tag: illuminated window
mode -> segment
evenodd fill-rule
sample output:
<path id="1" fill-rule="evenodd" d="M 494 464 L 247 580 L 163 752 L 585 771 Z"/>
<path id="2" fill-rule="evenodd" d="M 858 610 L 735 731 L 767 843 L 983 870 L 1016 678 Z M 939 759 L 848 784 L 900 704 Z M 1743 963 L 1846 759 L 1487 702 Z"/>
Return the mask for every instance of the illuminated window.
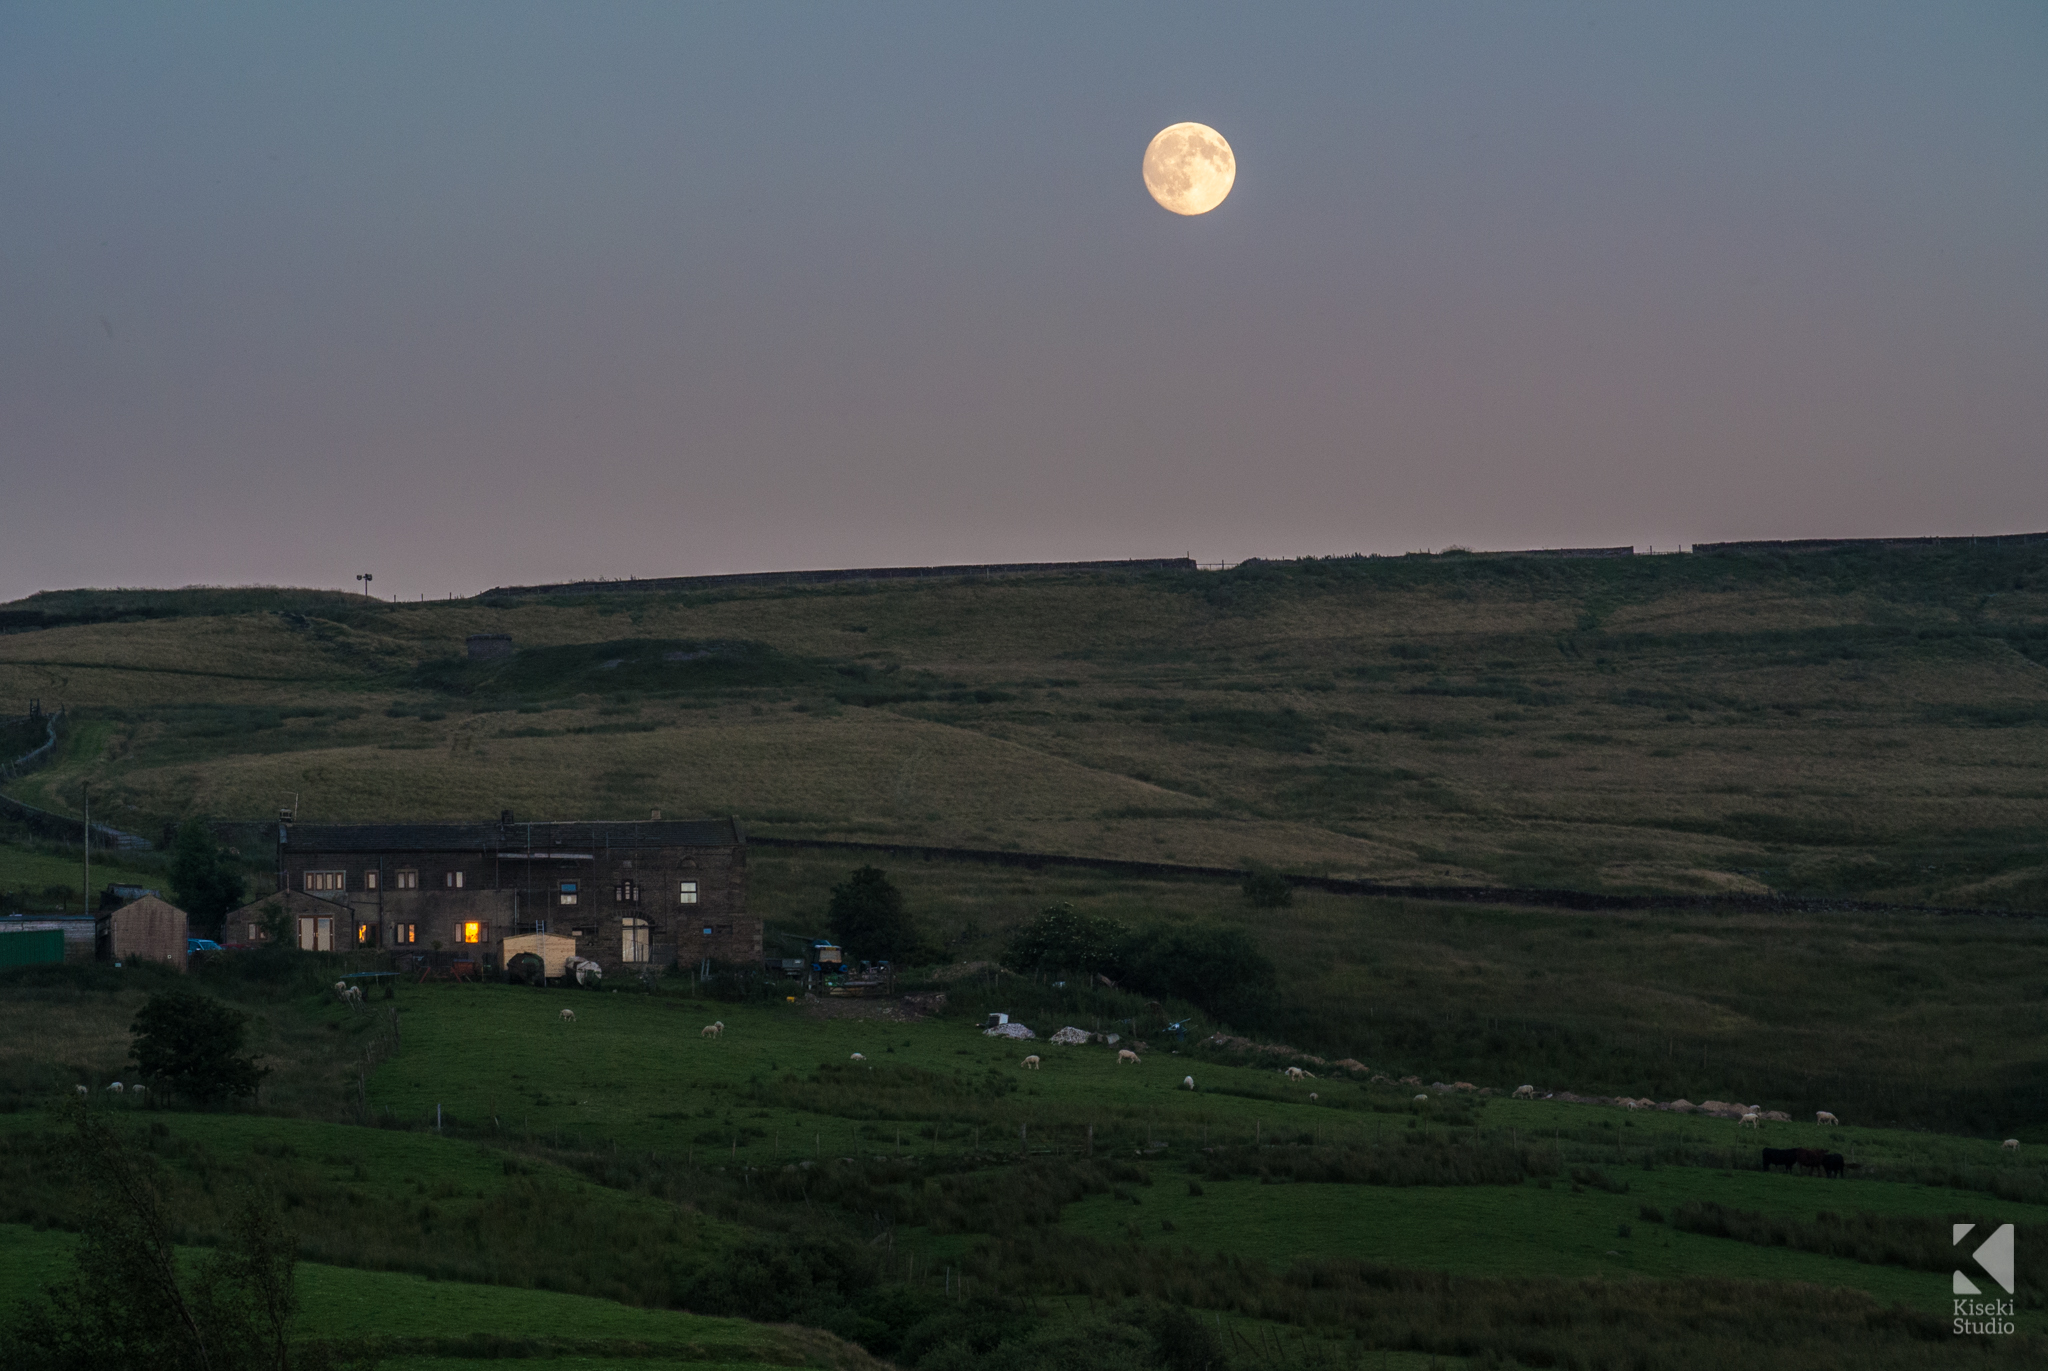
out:
<path id="1" fill-rule="evenodd" d="M 485 926 L 481 922 L 475 921 L 461 923 L 461 942 L 471 944 L 479 943 L 485 940 Z"/>
<path id="2" fill-rule="evenodd" d="M 559 883 L 558 904 L 565 906 L 573 906 L 579 903 L 579 888 L 577 882 L 569 881 Z"/>
<path id="3" fill-rule="evenodd" d="M 622 960 L 629 963 L 644 963 L 650 959 L 649 923 L 645 920 L 634 918 L 621 919 L 622 941 Z"/>
<path id="4" fill-rule="evenodd" d="M 309 872 L 304 873 L 304 889 L 308 891 L 342 891 L 345 887 L 345 873 L 337 871 Z"/>
<path id="5" fill-rule="evenodd" d="M 446 888 L 457 889 L 464 888 L 465 880 L 465 874 L 460 871 L 451 871 L 444 874 L 444 884 Z"/>
<path id="6" fill-rule="evenodd" d="M 400 870 L 395 873 L 395 889 L 418 889 L 418 872 L 414 870 Z"/>
<path id="7" fill-rule="evenodd" d="M 403 946 L 415 944 L 417 937 L 417 925 L 409 923 L 388 925 L 389 937 L 389 946 Z"/>
<path id="8" fill-rule="evenodd" d="M 380 881 L 380 872 L 373 870 L 369 870 L 364 873 L 364 889 L 372 891 L 379 889 Z"/>
<path id="9" fill-rule="evenodd" d="M 680 882 L 679 895 L 679 904 L 694 904 L 698 902 L 698 885 L 696 881 L 691 880 Z"/>
<path id="10" fill-rule="evenodd" d="M 375 926 L 367 923 L 358 923 L 356 930 L 356 942 L 359 947 L 375 946 Z"/>
<path id="11" fill-rule="evenodd" d="M 615 902 L 622 903 L 638 903 L 641 896 L 640 886 L 629 880 L 615 886 Z"/>

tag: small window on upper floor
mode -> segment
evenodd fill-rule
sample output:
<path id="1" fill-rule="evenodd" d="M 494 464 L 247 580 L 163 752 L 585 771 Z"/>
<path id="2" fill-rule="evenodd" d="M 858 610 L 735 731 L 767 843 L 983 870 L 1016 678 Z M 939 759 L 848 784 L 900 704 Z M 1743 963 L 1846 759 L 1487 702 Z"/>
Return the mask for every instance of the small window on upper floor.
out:
<path id="1" fill-rule="evenodd" d="M 698 883 L 692 879 L 679 882 L 679 903 L 687 905 L 698 903 Z"/>
<path id="2" fill-rule="evenodd" d="M 308 891 L 340 891 L 345 889 L 345 873 L 339 871 L 309 872 L 304 873 L 303 888 Z"/>
<path id="3" fill-rule="evenodd" d="M 394 888 L 407 890 L 418 888 L 418 872 L 414 870 L 400 870 L 395 873 Z"/>
<path id="4" fill-rule="evenodd" d="M 638 903 L 641 897 L 641 891 L 639 886 L 631 880 L 627 880 L 615 885 L 615 903 Z"/>
<path id="5" fill-rule="evenodd" d="M 364 874 L 364 890 L 373 891 L 380 889 L 380 872 L 375 870 L 367 870 Z"/>
<path id="6" fill-rule="evenodd" d="M 579 886 L 577 882 L 571 881 L 559 882 L 558 895 L 558 904 L 565 906 L 572 906 L 579 904 Z"/>
<path id="7" fill-rule="evenodd" d="M 444 874 L 444 884 L 446 888 L 457 889 L 465 888 L 465 873 L 460 871 L 451 871 Z"/>

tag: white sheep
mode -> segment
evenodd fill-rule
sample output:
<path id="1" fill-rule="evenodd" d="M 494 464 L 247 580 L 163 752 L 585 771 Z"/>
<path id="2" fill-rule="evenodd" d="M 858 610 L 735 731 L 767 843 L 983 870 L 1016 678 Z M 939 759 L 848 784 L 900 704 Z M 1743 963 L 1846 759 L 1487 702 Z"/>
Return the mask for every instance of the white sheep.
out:
<path id="1" fill-rule="evenodd" d="M 574 1022 L 576 1017 L 573 1009 L 567 1008 L 563 1008 L 559 1014 L 560 1020 L 564 1022 Z"/>
<path id="2" fill-rule="evenodd" d="M 347 982 L 338 980 L 333 987 L 338 997 L 346 998 L 347 992 L 349 988 Z"/>
<path id="3" fill-rule="evenodd" d="M 1426 1102 L 1430 1097 L 1426 1094 L 1419 1094 L 1414 1097 L 1415 1102 Z"/>
<path id="4" fill-rule="evenodd" d="M 124 1092 L 123 1082 L 116 1081 L 105 1087 L 109 1093 L 120 1094 Z"/>
<path id="5" fill-rule="evenodd" d="M 1534 1086 L 1529 1084 L 1524 1084 L 1516 1089 L 1513 1093 L 1513 1097 L 1519 1099 L 1534 1099 L 1536 1092 Z"/>
<path id="6" fill-rule="evenodd" d="M 90 1092 L 87 1086 L 80 1084 L 75 1087 L 77 1094 L 81 1097 L 89 1097 Z"/>
<path id="7" fill-rule="evenodd" d="M 364 998 L 362 988 L 352 985 L 347 987 L 344 999 L 352 1008 L 360 1007 Z"/>
<path id="8" fill-rule="evenodd" d="M 2018 1139 L 2014 1138 L 2010 1138 L 2003 1141 L 2001 1145 L 2002 1150 L 2016 1152 L 2020 1149 L 2020 1143 Z"/>
<path id="9" fill-rule="evenodd" d="M 1120 1049 L 1117 1058 L 1118 1064 L 1140 1064 L 1140 1059 L 1137 1053 L 1129 1049 Z"/>
<path id="10" fill-rule="evenodd" d="M 1319 1094 L 1312 1091 L 1309 1096 L 1310 1102 L 1317 1102 L 1319 1099 Z"/>
<path id="11" fill-rule="evenodd" d="M 1305 1074 L 1303 1070 L 1296 1066 L 1289 1066 L 1282 1069 L 1282 1072 L 1288 1079 L 1297 1081 L 1303 1079 Z"/>
<path id="12" fill-rule="evenodd" d="M 1035 1070 L 1039 1070 L 1041 1065 L 1041 1060 L 1038 1055 L 1032 1054 L 1023 1059 L 1022 1064 L 1025 1069 Z"/>
<path id="13" fill-rule="evenodd" d="M 1817 1123 L 1823 1125 L 1839 1125 L 1839 1119 L 1831 1112 L 1823 1110 L 1815 1112 Z"/>
<path id="14" fill-rule="evenodd" d="M 1185 1076 L 1183 1083 L 1185 1089 L 1192 1091 L 1196 1088 L 1193 1076 Z"/>
<path id="15" fill-rule="evenodd" d="M 138 1083 L 128 1087 L 129 1093 L 140 1095 L 147 1095 L 147 1089 L 145 1085 Z"/>
<path id="16" fill-rule="evenodd" d="M 722 1036 L 723 1026 L 717 1022 L 703 1027 L 700 1031 L 700 1037 L 708 1039 L 718 1038 Z"/>
<path id="17" fill-rule="evenodd" d="M 851 1054 L 850 1060 L 854 1062 L 864 1062 L 867 1060 L 863 1053 L 855 1052 Z"/>
<path id="18" fill-rule="evenodd" d="M 1739 1122 L 1743 1126 L 1753 1128 L 1761 1128 L 1762 1122 L 1760 1114 L 1753 1112 L 1743 1114 Z"/>

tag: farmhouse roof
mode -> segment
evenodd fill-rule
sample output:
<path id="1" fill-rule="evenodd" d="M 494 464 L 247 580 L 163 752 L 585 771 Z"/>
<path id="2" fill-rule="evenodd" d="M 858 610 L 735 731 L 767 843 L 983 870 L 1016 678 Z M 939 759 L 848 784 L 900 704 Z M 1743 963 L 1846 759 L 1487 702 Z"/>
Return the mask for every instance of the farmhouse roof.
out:
<path id="1" fill-rule="evenodd" d="M 610 849 L 739 846 L 746 841 L 738 819 L 692 821 L 415 823 L 390 823 L 353 825 L 297 824 L 285 830 L 283 847 L 292 852 L 317 853 L 481 851 L 507 854 L 590 853 Z"/>

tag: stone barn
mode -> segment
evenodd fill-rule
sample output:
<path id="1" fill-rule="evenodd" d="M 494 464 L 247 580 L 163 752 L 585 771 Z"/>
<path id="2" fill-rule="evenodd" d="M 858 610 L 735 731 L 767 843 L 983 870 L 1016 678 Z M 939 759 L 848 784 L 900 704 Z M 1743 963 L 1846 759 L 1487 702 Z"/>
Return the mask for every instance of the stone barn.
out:
<path id="1" fill-rule="evenodd" d="M 172 965 L 181 971 L 186 970 L 189 921 L 186 913 L 157 896 L 149 895 L 115 909 L 100 918 L 106 955 L 116 962 L 161 961 Z"/>

